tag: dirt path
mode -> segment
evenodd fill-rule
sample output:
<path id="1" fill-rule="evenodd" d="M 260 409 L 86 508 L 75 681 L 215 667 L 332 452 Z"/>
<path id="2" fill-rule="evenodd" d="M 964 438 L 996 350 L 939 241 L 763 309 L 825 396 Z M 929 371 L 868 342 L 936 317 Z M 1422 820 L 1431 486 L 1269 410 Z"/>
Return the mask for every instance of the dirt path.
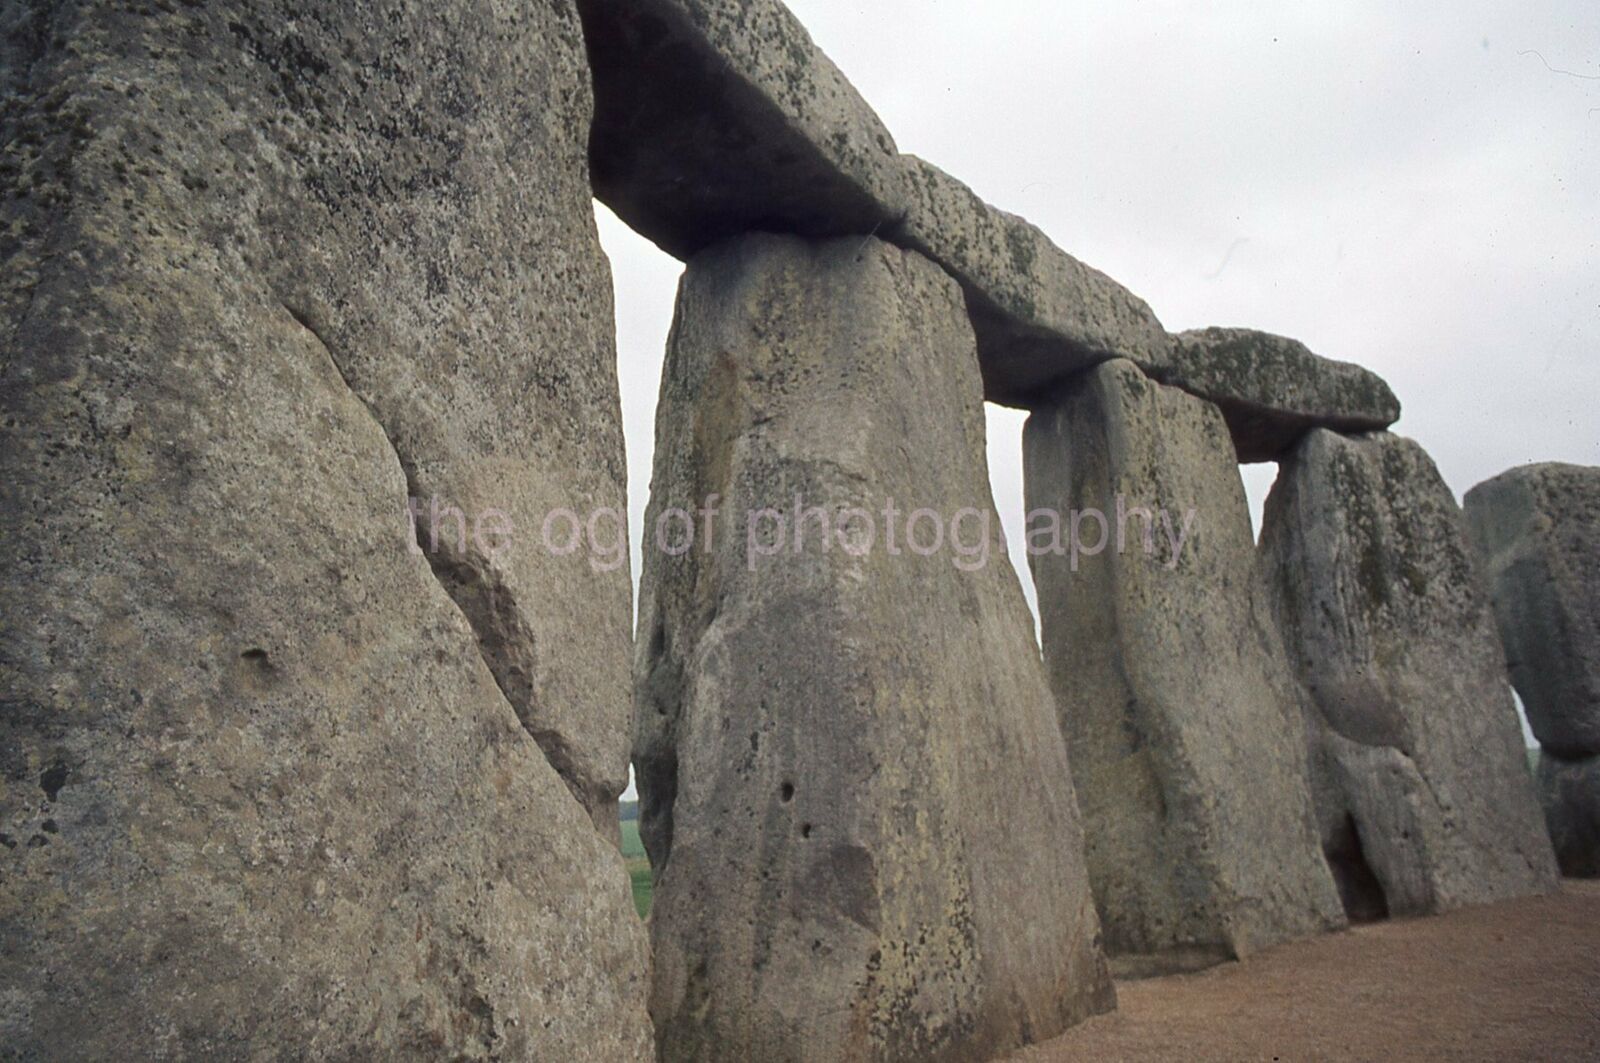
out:
<path id="1" fill-rule="evenodd" d="M 1436 918 L 1383 923 L 1284 947 L 1209 972 L 1119 984 L 1120 1011 L 1090 1021 L 1061 1038 L 1010 1057 L 1013 1063 L 1124 1060 L 1536 1060 L 1600 1061 L 1600 882 L 1568 882 L 1560 895 L 1467 910 Z"/>

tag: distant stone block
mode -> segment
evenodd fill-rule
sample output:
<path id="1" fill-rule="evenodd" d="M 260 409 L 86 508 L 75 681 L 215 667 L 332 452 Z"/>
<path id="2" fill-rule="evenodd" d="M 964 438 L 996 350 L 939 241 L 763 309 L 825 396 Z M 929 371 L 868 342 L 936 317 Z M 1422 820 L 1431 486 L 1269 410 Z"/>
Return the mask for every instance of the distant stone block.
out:
<path id="1" fill-rule="evenodd" d="M 1516 468 L 1471 489 L 1464 506 L 1472 535 L 1486 569 L 1512 681 L 1521 696 L 1533 731 L 1543 746 L 1558 757 L 1573 760 L 1600 755 L 1600 468 L 1550 463 Z"/>
<path id="2" fill-rule="evenodd" d="M 1127 972 L 1145 974 L 1205 966 L 1344 925 L 1344 915 L 1322 855 L 1306 781 L 1306 753 L 1293 676 L 1254 580 L 1254 541 L 1238 464 L 1221 413 L 1201 399 L 1151 381 L 1126 361 L 1112 361 L 1080 378 L 1028 420 L 1024 440 L 1031 560 L 1039 597 L 1044 649 L 1083 808 L 1090 875 L 1113 962 Z M 1071 543 L 1056 551 L 1049 527 L 1057 514 Z"/>
<path id="3" fill-rule="evenodd" d="M 1285 462 L 1267 507 L 1259 550 L 1281 630 L 1315 710 L 1309 721 L 1324 842 L 1347 890 L 1380 888 L 1368 901 L 1392 914 L 1418 914 L 1549 891 L 1557 874 L 1539 811 L 1486 591 L 1467 542 L 1461 510 L 1428 456 L 1417 443 L 1386 433 L 1354 438 L 1319 429 L 1309 432 Z"/>
<path id="4" fill-rule="evenodd" d="M 1576 878 L 1600 878 L 1600 757 L 1591 757 L 1576 761 L 1565 761 L 1544 750 L 1540 758 L 1538 773 L 1539 794 L 1562 874 Z"/>

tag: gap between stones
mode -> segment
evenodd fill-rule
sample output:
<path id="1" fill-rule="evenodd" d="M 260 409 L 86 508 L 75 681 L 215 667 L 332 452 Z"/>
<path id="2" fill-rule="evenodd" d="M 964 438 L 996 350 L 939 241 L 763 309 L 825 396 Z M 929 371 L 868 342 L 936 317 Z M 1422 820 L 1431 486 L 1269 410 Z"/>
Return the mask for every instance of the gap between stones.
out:
<path id="1" fill-rule="evenodd" d="M 534 636 L 523 620 L 514 595 L 499 574 L 491 570 L 482 559 L 430 549 L 420 525 L 415 528 L 417 544 L 430 572 L 471 629 L 480 656 L 505 701 L 547 761 L 592 821 L 601 789 L 579 771 L 567 741 L 557 732 L 535 726 L 531 710 L 534 703 Z M 352 383 L 328 341 L 306 313 L 280 300 L 283 310 L 316 341 L 343 386 L 360 405 L 384 437 L 406 480 L 408 498 L 421 497 L 414 466 L 407 461 L 379 416 Z"/>

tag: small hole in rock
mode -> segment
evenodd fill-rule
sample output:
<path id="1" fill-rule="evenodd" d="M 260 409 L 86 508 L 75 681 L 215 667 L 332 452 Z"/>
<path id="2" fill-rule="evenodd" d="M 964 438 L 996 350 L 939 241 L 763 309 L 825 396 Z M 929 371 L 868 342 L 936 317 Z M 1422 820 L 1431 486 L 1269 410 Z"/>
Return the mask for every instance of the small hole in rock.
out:
<path id="1" fill-rule="evenodd" d="M 812 825 L 808 823 L 802 825 L 801 832 L 803 838 L 810 838 L 812 831 Z"/>
<path id="2" fill-rule="evenodd" d="M 784 803 L 792 801 L 795 791 L 794 783 L 789 782 L 782 783 L 781 794 L 781 798 Z"/>
<path id="3" fill-rule="evenodd" d="M 68 768 L 59 762 L 41 774 L 39 784 L 47 799 L 52 802 L 56 800 L 60 790 L 64 787 L 69 774 Z"/>

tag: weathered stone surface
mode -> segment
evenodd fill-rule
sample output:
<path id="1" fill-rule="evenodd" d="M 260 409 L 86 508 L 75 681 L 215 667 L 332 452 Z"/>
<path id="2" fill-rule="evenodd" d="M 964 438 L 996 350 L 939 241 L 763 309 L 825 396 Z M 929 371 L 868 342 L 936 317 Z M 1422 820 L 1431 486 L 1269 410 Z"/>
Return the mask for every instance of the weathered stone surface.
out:
<path id="1" fill-rule="evenodd" d="M 1520 467 L 1475 487 L 1466 495 L 1465 510 L 1472 538 L 1487 571 L 1499 631 L 1506 650 L 1512 682 L 1521 695 L 1531 725 L 1542 746 L 1561 757 L 1576 759 L 1600 754 L 1600 468 L 1551 463 Z"/>
<path id="2" fill-rule="evenodd" d="M 637 749 L 644 836 L 659 874 L 651 923 L 657 967 L 652 1007 L 664 1059 L 981 1060 L 1060 1030 L 1113 1004 L 1083 863 L 1081 831 L 1064 746 L 1018 584 L 1003 547 L 987 484 L 981 389 L 972 336 L 957 285 L 920 256 L 856 237 L 821 243 L 758 234 L 702 253 L 684 278 L 663 385 L 647 536 L 665 519 L 669 547 L 682 548 L 683 516 L 718 495 L 709 543 L 703 533 L 681 557 L 647 548 L 637 647 Z M 800 551 L 787 533 L 781 554 L 749 553 L 749 511 L 773 508 L 793 530 L 799 509 L 824 509 L 837 539 L 824 551 L 819 514 L 808 514 Z M 904 521 L 924 507 L 952 526 L 944 548 L 926 557 L 911 550 Z M 771 515 L 757 519 L 759 544 L 779 542 Z M 892 548 L 883 531 L 888 504 L 899 509 Z M 915 533 L 924 550 L 933 544 L 926 514 Z"/>
<path id="3" fill-rule="evenodd" d="M 1356 438 L 1313 429 L 1289 457 L 1267 504 L 1260 557 L 1290 654 L 1316 708 L 1310 727 L 1324 782 L 1316 788 L 1326 847 L 1348 897 L 1363 897 L 1360 907 L 1396 914 L 1417 914 L 1549 890 L 1555 881 L 1554 861 L 1541 823 L 1488 599 L 1467 544 L 1461 511 L 1428 456 L 1416 443 L 1385 433 Z"/>
<path id="4" fill-rule="evenodd" d="M 877 116 L 780 0 L 579 0 L 595 77 L 596 115 L 591 144 L 595 193 L 626 222 L 674 256 L 686 260 L 705 247 L 750 231 L 771 230 L 821 236 L 888 230 L 907 209 L 904 175 L 893 139 Z"/>
<path id="5" fill-rule="evenodd" d="M 770 231 L 815 236 L 873 234 L 934 259 L 962 283 L 976 328 L 987 398 L 1022 406 L 1052 381 L 1117 355 L 1151 368 L 1165 364 L 1170 341 L 1148 306 L 1110 278 L 1067 255 L 1024 220 L 987 206 L 964 185 L 919 159 L 900 155 L 882 122 L 779 0 L 579 0 L 595 72 L 598 111 L 592 141 L 596 194 L 628 224 L 680 259 L 745 231 Z"/>
<path id="6" fill-rule="evenodd" d="M 1213 405 L 1150 381 L 1126 361 L 1113 361 L 1084 376 L 1028 421 L 1024 439 L 1031 561 L 1039 594 L 1044 650 L 1067 738 L 1084 819 L 1090 875 L 1113 962 L 1136 974 L 1200 966 L 1249 954 L 1271 944 L 1343 925 L 1338 896 L 1321 855 L 1306 780 L 1305 749 L 1290 670 L 1251 578 L 1254 547 L 1244 490 L 1223 420 Z M 1058 514 L 1068 541 L 1074 511 L 1106 514 L 1106 549 L 1091 556 L 1052 552 L 1051 514 Z M 1099 540 L 1097 526 L 1081 516 L 1078 541 L 1091 550 Z M 1153 548 L 1145 549 L 1145 519 L 1133 510 L 1150 511 Z"/>
<path id="7" fill-rule="evenodd" d="M 1400 418 L 1400 403 L 1384 380 L 1361 366 L 1318 356 L 1297 340 L 1249 329 L 1213 327 L 1176 334 L 1170 364 L 1158 373 L 1163 381 L 1215 402 L 1224 414 L 1242 463 L 1279 460 L 1312 426 L 1351 432 L 1386 429 Z"/>
<path id="8" fill-rule="evenodd" d="M 1568 877 L 1583 878 L 1600 878 L 1600 756 L 1567 762 L 1543 750 L 1540 759 L 1537 777 L 1541 802 L 1562 873 Z"/>
<path id="9" fill-rule="evenodd" d="M 1128 358 L 1147 370 L 1158 370 L 1168 365 L 1171 341 L 1147 304 L 1115 281 L 1060 250 L 1042 232 L 1021 218 L 989 206 L 966 186 L 923 160 L 905 155 L 912 205 L 898 234 L 889 237 L 937 261 L 962 284 L 977 335 L 987 399 L 1007 405 L 1032 407 L 1061 379 L 1114 357 Z"/>
<path id="10" fill-rule="evenodd" d="M 12 3 L 1 10 L 5 223 L 0 229 L 0 499 L 10 522 L 0 550 L 0 1043 L 21 1058 L 648 1058 L 647 953 L 618 853 L 592 828 L 575 790 L 602 820 L 626 765 L 626 572 L 595 574 L 580 555 L 563 568 L 534 554 L 535 506 L 623 504 L 606 269 L 592 228 L 582 141 L 591 103 L 576 16 L 563 6 L 235 3 L 142 6 Z M 511 548 L 497 559 L 475 545 L 425 559 L 406 524 L 407 491 L 478 514 L 493 505 L 515 521 Z M 519 720 L 547 739 L 570 790 Z"/>

